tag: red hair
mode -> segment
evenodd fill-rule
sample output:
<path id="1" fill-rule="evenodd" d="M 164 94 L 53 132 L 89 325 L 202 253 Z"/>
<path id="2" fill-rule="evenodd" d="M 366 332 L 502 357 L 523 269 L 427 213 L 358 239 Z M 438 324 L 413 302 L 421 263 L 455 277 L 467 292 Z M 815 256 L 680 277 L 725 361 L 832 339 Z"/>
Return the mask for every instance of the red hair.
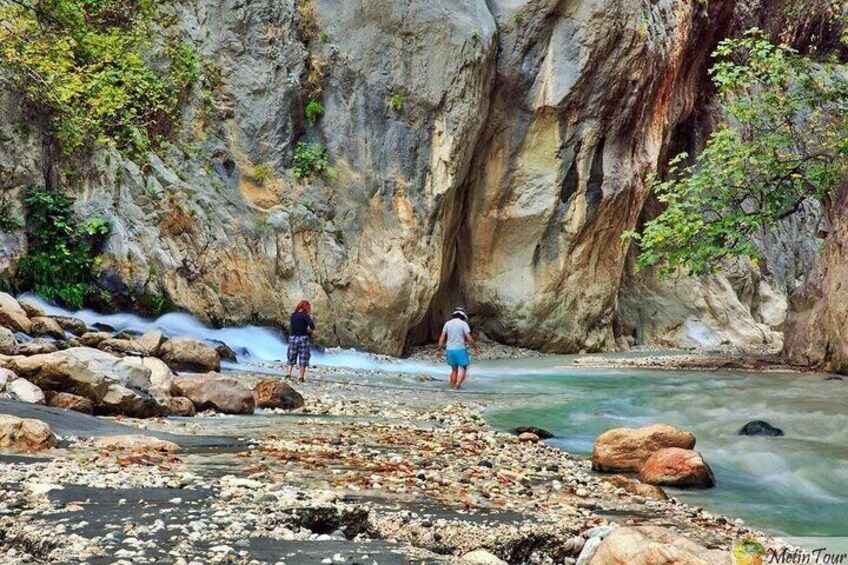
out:
<path id="1" fill-rule="evenodd" d="M 309 301 L 305 300 L 302 300 L 296 305 L 295 312 L 304 312 L 310 315 L 311 311 L 311 305 Z"/>

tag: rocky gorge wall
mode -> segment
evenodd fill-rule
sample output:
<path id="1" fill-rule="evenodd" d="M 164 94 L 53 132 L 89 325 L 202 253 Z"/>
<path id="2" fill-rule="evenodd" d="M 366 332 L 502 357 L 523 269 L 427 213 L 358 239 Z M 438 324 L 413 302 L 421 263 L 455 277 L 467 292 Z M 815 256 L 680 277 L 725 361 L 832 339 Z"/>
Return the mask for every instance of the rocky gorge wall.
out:
<path id="1" fill-rule="evenodd" d="M 688 319 L 704 319 L 710 303 L 737 300 L 707 323 L 713 334 L 746 343 L 771 342 L 783 319 L 758 314 L 761 292 L 746 294 L 744 283 L 689 281 L 672 293 L 650 291 L 651 282 L 626 283 L 627 248 L 619 234 L 636 225 L 648 195 L 642 179 L 664 159 L 703 104 L 711 47 L 734 27 L 735 1 L 699 2 L 679 0 L 477 0 L 410 2 L 359 0 L 354 2 L 195 0 L 170 5 L 177 26 L 221 77 L 209 97 L 193 96 L 186 108 L 179 140 L 140 166 L 105 148 L 77 167 L 82 180 L 73 187 L 81 214 L 105 216 L 114 228 L 105 249 L 100 282 L 115 293 L 156 293 L 213 324 L 236 324 L 252 321 L 284 325 L 293 304 L 303 296 L 315 303 L 320 343 L 398 354 L 408 340 L 426 341 L 454 303 L 466 303 L 476 326 L 493 339 L 548 351 L 604 350 L 614 348 L 616 337 L 630 335 L 643 343 L 690 344 L 676 333 Z M 3 200 L 20 216 L 23 189 L 53 184 L 62 174 L 36 120 L 12 90 L 0 90 L 0 166 Z M 298 140 L 319 142 L 330 154 L 336 178 L 296 180 L 288 167 Z M 20 232 L 0 234 L 0 271 L 11 272 L 26 243 Z M 646 313 L 652 304 L 681 308 L 674 319 L 651 324 Z M 326 111 L 314 126 L 304 119 L 304 104 L 318 95 Z M 703 299 L 692 308 L 691 292 L 700 292 Z"/>

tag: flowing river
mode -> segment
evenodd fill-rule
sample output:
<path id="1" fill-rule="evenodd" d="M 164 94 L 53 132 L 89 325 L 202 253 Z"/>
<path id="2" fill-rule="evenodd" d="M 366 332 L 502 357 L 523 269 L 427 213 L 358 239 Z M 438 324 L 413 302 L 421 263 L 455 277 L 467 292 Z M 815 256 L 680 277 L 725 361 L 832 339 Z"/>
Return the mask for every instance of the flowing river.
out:
<path id="1" fill-rule="evenodd" d="M 558 436 L 549 442 L 578 456 L 590 456 L 594 438 L 611 427 L 630 427 L 662 422 L 692 431 L 697 436 L 697 446 L 716 473 L 717 488 L 703 491 L 669 490 L 672 495 L 714 511 L 743 519 L 751 526 L 791 537 L 848 537 L 848 379 L 826 379 L 826 375 L 740 372 L 691 372 L 568 368 L 573 356 L 551 356 L 545 357 L 482 362 L 474 366 L 467 389 L 488 395 L 495 407 L 486 415 L 493 426 L 504 429 L 528 424 L 548 429 Z M 260 370 L 285 356 L 285 339 L 277 330 L 261 327 L 209 329 L 187 314 L 174 313 L 150 320 L 127 314 L 104 315 L 86 311 L 70 313 L 41 302 L 48 313 L 76 315 L 90 324 L 107 324 L 117 330 L 140 331 L 156 328 L 172 336 L 192 336 L 212 342 L 224 342 L 239 354 L 239 364 L 224 368 Z M 356 370 L 378 370 L 398 374 L 443 374 L 443 367 L 437 363 L 401 361 L 349 350 L 329 350 L 312 356 L 317 365 Z M 736 433 L 747 421 L 760 418 L 784 430 L 785 437 L 742 437 Z M 445 386 L 440 382 L 415 386 Z"/>

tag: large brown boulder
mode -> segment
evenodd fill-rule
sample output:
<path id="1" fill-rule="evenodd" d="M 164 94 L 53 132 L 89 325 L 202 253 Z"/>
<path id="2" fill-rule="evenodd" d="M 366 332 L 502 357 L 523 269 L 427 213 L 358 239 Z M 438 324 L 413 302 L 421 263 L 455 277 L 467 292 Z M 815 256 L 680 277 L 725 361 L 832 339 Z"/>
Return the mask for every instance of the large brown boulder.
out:
<path id="1" fill-rule="evenodd" d="M 235 378 L 223 376 L 217 373 L 188 375 L 174 379 L 172 386 L 172 395 L 188 397 L 199 411 L 210 409 L 227 414 L 253 414 L 255 407 L 255 402 L 252 392 Z"/>
<path id="2" fill-rule="evenodd" d="M 107 332 L 98 331 L 96 332 L 85 332 L 79 337 L 79 341 L 82 346 L 95 348 L 103 341 L 111 338 L 111 334 Z"/>
<path id="3" fill-rule="evenodd" d="M 111 383 L 103 398 L 94 407 L 95 414 L 102 415 L 122 415 L 137 418 L 145 418 L 168 415 L 169 406 L 159 402 L 146 392 L 129 388 L 117 383 Z"/>
<path id="4" fill-rule="evenodd" d="M 150 330 L 137 338 L 135 340 L 143 346 L 149 356 L 158 356 L 160 353 L 160 348 L 166 339 L 161 331 Z"/>
<path id="5" fill-rule="evenodd" d="M 640 480 L 648 484 L 678 487 L 689 487 L 710 488 L 715 486 L 714 474 L 699 452 L 689 449 L 683 449 L 674 447 L 660 450 L 652 454 L 643 465 L 640 474 Z"/>
<path id="6" fill-rule="evenodd" d="M 44 309 L 39 305 L 32 301 L 28 299 L 18 300 L 18 303 L 23 310 L 30 319 L 37 317 L 46 316 Z"/>
<path id="7" fill-rule="evenodd" d="M 6 293 L 0 292 L 0 326 L 4 326 L 14 331 L 19 331 L 29 334 L 31 323 L 27 315 L 15 298 Z"/>
<path id="8" fill-rule="evenodd" d="M 73 394 L 61 392 L 47 391 L 45 393 L 47 405 L 53 407 L 82 413 L 92 415 L 94 410 L 92 402 L 86 398 Z"/>
<path id="9" fill-rule="evenodd" d="M 629 428 L 618 428 L 612 429 L 600 435 L 595 441 L 592 458 L 592 468 L 597 471 L 608 472 L 638 472 L 651 454 L 661 449 L 671 447 L 677 447 L 685 449 L 692 449 L 695 444 L 695 436 L 689 432 L 679 430 L 671 426 L 663 424 L 656 424 L 649 426 L 635 429 Z"/>
<path id="10" fill-rule="evenodd" d="M 141 343 L 134 339 L 122 339 L 111 338 L 100 341 L 97 345 L 98 350 L 121 354 L 146 355 L 148 354 L 146 349 Z"/>
<path id="11" fill-rule="evenodd" d="M 253 395 L 257 406 L 261 408 L 269 408 L 292 409 L 301 408 L 304 404 L 304 400 L 300 393 L 293 389 L 286 383 L 278 379 L 263 379 L 256 384 L 253 389 Z"/>
<path id="12" fill-rule="evenodd" d="M 666 528 L 655 526 L 617 527 L 603 540 L 589 561 L 587 565 L 731 565 L 732 561 L 730 551 L 710 550 Z"/>
<path id="13" fill-rule="evenodd" d="M 87 332 L 87 326 L 85 322 L 78 318 L 67 316 L 52 316 L 53 319 L 65 330 L 77 336 L 81 336 Z"/>
<path id="14" fill-rule="evenodd" d="M 160 358 L 175 371 L 188 371 L 203 372 L 218 371 L 220 367 L 220 358 L 216 350 L 208 345 L 198 340 L 183 337 L 171 339 L 163 343 L 160 348 Z"/>
<path id="15" fill-rule="evenodd" d="M 169 399 L 170 415 L 174 416 L 189 417 L 195 416 L 196 412 L 195 406 L 191 400 L 185 397 L 176 396 Z"/>
<path id="16" fill-rule="evenodd" d="M 5 327 L 0 326 L 0 354 L 5 355 L 13 355 L 17 354 L 18 344 L 17 340 L 11 330 Z"/>
<path id="17" fill-rule="evenodd" d="M 65 334 L 64 330 L 58 322 L 52 318 L 44 316 L 31 318 L 30 334 L 33 336 L 42 336 L 51 337 L 55 339 L 65 339 Z"/>
<path id="18" fill-rule="evenodd" d="M 32 419 L 24 419 L 9 415 L 0 414 L 0 447 L 20 451 L 37 451 L 57 446 L 57 440 L 49 426 L 40 420 Z"/>

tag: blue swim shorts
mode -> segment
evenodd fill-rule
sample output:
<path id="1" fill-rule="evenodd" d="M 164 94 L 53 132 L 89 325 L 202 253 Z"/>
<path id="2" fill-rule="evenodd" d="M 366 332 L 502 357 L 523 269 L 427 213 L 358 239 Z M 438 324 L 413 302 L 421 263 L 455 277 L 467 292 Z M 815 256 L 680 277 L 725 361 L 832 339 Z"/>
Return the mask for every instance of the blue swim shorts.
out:
<path id="1" fill-rule="evenodd" d="M 446 349 L 446 360 L 448 366 L 455 367 L 467 367 L 470 362 L 466 347 L 461 349 Z"/>

